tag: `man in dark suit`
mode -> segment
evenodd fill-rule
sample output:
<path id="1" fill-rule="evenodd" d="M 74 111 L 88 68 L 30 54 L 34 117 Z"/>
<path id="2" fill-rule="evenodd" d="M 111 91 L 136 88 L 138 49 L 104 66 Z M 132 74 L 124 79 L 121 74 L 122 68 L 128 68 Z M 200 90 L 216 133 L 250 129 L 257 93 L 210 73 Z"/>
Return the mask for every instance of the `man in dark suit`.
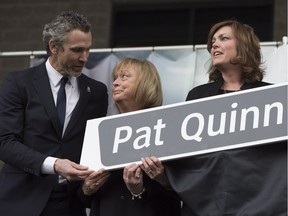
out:
<path id="1" fill-rule="evenodd" d="M 0 93 L 0 159 L 5 163 L 0 173 L 0 214 L 4 216 L 80 216 L 85 215 L 85 210 L 76 193 L 81 181 L 93 171 L 79 164 L 86 123 L 88 119 L 106 116 L 108 104 L 107 88 L 104 84 L 90 78 L 81 73 L 87 60 L 92 42 L 91 25 L 84 16 L 73 12 L 64 12 L 54 20 L 45 26 L 43 33 L 43 39 L 49 58 L 43 63 L 38 66 L 21 71 L 8 73 L 3 83 Z M 60 97 L 64 97 L 64 116 L 58 117 L 56 109 Z M 59 97 L 62 76 L 68 78 L 63 85 L 64 93 Z"/>

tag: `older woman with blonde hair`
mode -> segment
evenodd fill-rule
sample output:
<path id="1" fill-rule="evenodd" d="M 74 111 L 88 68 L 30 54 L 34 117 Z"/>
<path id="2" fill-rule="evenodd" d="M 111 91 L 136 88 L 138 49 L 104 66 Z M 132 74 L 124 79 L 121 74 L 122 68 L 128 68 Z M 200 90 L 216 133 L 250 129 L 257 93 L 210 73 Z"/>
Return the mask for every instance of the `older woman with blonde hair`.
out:
<path id="1" fill-rule="evenodd" d="M 109 176 L 107 171 L 101 170 L 94 173 L 86 179 L 83 185 L 83 191 L 86 196 L 92 196 L 90 216 L 94 215 L 101 216 L 157 216 L 161 215 L 170 216 L 180 216 L 180 201 L 174 191 L 171 189 L 166 176 L 163 164 L 154 156 L 142 158 L 143 163 L 141 165 L 134 163 L 125 167 L 124 169 L 111 171 Z M 156 68 L 150 61 L 131 58 L 124 58 L 117 63 L 113 71 L 113 79 L 112 96 L 120 113 L 130 112 L 155 107 L 162 105 L 163 98 L 160 78 Z"/>
<path id="2" fill-rule="evenodd" d="M 163 101 L 163 97 L 161 83 L 159 75 L 156 68 L 150 61 L 146 60 L 141 61 L 137 59 L 131 58 L 126 58 L 119 61 L 116 65 L 113 71 L 113 80 L 114 78 L 113 86 L 112 95 L 115 102 L 120 112 L 121 113 L 160 106 L 161 106 Z"/>

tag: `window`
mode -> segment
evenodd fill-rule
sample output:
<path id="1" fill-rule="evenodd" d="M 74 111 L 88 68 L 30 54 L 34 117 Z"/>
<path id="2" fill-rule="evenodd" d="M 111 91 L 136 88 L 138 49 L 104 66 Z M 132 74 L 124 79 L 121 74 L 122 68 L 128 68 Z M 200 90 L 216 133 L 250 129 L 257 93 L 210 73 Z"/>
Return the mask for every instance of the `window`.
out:
<path id="1" fill-rule="evenodd" d="M 266 41 L 272 41 L 273 37 L 273 0 L 264 0 L 252 4 L 250 0 L 234 1 L 230 2 L 229 0 L 225 2 L 197 2 L 181 4 L 129 4 L 114 5 L 113 11 L 111 37 L 111 47 L 131 47 L 154 46 L 186 45 L 197 44 L 206 44 L 209 29 L 215 23 L 227 19 L 233 18 L 252 26 L 259 37 L 261 42 Z"/>

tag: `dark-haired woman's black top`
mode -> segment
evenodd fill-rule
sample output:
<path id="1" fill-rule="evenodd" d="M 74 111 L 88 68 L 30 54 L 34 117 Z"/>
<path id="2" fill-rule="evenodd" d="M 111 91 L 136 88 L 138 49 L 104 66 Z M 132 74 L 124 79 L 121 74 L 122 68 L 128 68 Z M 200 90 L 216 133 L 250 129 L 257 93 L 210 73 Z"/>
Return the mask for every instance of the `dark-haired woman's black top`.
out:
<path id="1" fill-rule="evenodd" d="M 166 164 L 166 172 L 172 187 L 183 201 L 182 216 L 268 216 L 282 216 L 287 215 L 287 140 L 276 143 L 271 143 L 254 147 L 250 147 L 232 150 L 223 151 L 201 155 L 170 161 Z M 192 100 L 211 96 L 221 94 L 222 79 L 215 82 L 202 85 L 195 88 L 190 91 L 187 96 L 187 100 Z M 244 83 L 241 90 L 264 86 L 270 84 L 263 82 L 257 82 L 253 83 Z"/>

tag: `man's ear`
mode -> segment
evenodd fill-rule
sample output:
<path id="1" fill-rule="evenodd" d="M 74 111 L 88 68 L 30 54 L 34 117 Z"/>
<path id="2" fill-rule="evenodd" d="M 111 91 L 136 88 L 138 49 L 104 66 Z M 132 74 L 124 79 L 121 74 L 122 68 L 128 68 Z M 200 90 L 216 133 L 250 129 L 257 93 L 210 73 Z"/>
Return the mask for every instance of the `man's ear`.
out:
<path id="1" fill-rule="evenodd" d="M 50 52 L 55 54 L 56 53 L 58 48 L 57 45 L 54 40 L 50 40 L 49 42 L 49 46 Z"/>

